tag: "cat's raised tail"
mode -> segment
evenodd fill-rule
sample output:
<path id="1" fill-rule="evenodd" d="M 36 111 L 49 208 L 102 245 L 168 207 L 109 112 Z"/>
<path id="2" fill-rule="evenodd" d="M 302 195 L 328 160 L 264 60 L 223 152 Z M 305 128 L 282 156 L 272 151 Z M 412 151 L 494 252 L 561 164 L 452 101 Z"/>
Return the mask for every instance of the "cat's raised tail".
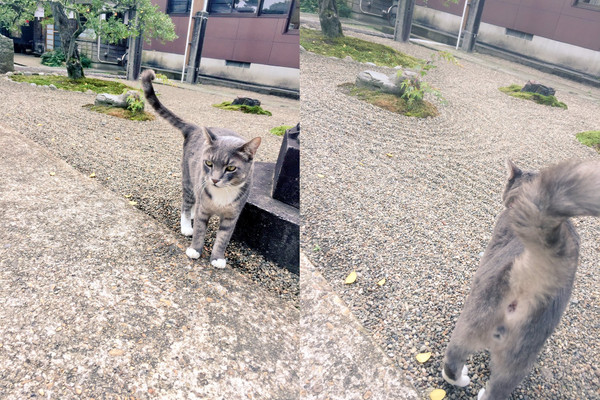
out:
<path id="1" fill-rule="evenodd" d="M 197 128 L 195 125 L 186 122 L 166 108 L 159 100 L 154 90 L 152 83 L 156 76 L 154 70 L 148 69 L 141 74 L 142 87 L 147 101 L 159 115 L 165 119 L 175 127 L 180 129 L 185 139 L 190 132 Z"/>
<path id="2" fill-rule="evenodd" d="M 578 216 L 600 216 L 600 160 L 592 161 L 567 161 L 545 169 L 516 190 L 516 194 L 509 203 L 510 215 L 513 230 L 523 243 L 525 250 L 519 262 L 515 262 L 511 278 L 514 284 L 531 286 L 531 282 L 540 282 L 540 287 L 535 289 L 531 287 L 525 290 L 533 290 L 538 300 L 550 294 L 554 289 L 563 285 L 567 270 L 566 265 L 570 265 L 564 258 L 565 249 L 573 247 L 563 238 L 570 238 L 574 235 L 565 235 L 563 230 L 572 229 L 570 225 L 564 223 L 568 218 Z M 509 177 L 521 174 L 520 170 L 512 163 L 508 161 Z"/>
<path id="3" fill-rule="evenodd" d="M 552 238 L 554 230 L 566 219 L 576 216 L 600 216 L 600 161 L 594 160 L 592 161 L 569 161 L 561 163 L 543 170 L 531 181 L 523 184 L 519 194 L 510 206 L 512 210 L 511 218 L 515 232 L 526 244 L 545 244 Z M 512 174 L 519 173 L 511 162 Z"/>

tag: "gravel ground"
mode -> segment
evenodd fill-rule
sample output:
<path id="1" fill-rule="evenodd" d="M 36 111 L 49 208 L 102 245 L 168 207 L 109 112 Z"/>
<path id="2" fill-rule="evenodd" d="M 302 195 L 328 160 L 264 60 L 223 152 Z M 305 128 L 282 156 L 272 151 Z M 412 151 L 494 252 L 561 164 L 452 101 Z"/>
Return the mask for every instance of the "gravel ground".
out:
<path id="1" fill-rule="evenodd" d="M 87 176 L 92 174 L 111 190 L 136 202 L 136 206 L 176 232 L 180 231 L 181 179 L 180 165 L 183 139 L 181 133 L 159 117 L 154 121 L 146 122 L 130 121 L 90 111 L 81 107 L 94 102 L 95 95 L 51 89 L 12 82 L 6 77 L 0 80 L 0 104 L 2 123 L 41 144 Z M 208 85 L 186 86 L 180 87 L 157 84 L 155 88 L 161 97 L 161 101 L 174 112 L 186 120 L 200 125 L 228 127 L 249 138 L 261 135 L 262 143 L 256 157 L 257 161 L 276 162 L 282 139 L 269 133 L 269 129 L 281 125 L 296 125 L 299 117 L 299 101 Z M 299 284 L 297 276 L 267 260 L 255 251 L 240 243 L 230 242 L 226 256 L 231 267 L 242 272 L 283 298 L 297 303 Z M 238 94 L 260 99 L 264 108 L 272 112 L 273 116 L 259 116 L 217 109 L 210 105 L 233 99 Z M 206 247 L 210 250 L 216 232 L 214 219 L 207 235 Z M 122 82 L 139 88 L 139 82 Z M 182 243 L 188 243 L 189 239 L 181 237 Z"/>
<path id="2" fill-rule="evenodd" d="M 505 182 L 505 158 L 511 158 L 524 168 L 536 169 L 569 158 L 599 158 L 596 152 L 579 144 L 574 137 L 578 132 L 600 128 L 600 91 L 487 56 L 478 56 L 485 64 L 461 60 L 462 67 L 442 61 L 424 78 L 440 90 L 448 103 L 436 118 L 418 119 L 397 115 L 339 93 L 338 84 L 354 81 L 357 73 L 368 68 L 391 74 L 391 69 L 370 67 L 354 62 L 301 53 L 301 117 L 304 132 L 302 166 L 302 226 L 301 247 L 368 330 L 376 342 L 414 382 L 424 399 L 432 388 L 445 388 L 449 399 L 473 399 L 487 380 L 489 357 L 484 353 L 475 355 L 468 361 L 472 383 L 467 389 L 455 389 L 440 378 L 440 364 L 451 333 L 470 288 L 471 279 L 492 232 L 495 217 L 501 210 L 501 195 Z M 600 399 L 600 292 L 597 279 L 600 265 L 600 219 L 578 218 L 574 222 L 582 238 L 581 259 L 572 299 L 559 327 L 547 343 L 531 373 L 513 393 L 510 399 Z M 506 96 L 497 88 L 531 79 L 556 83 L 558 99 L 568 104 L 568 111 Z M 433 51 L 424 47 L 351 33 L 366 40 L 387 44 L 411 55 L 428 59 Z M 413 356 L 422 351 L 432 351 L 432 359 L 421 366 Z M 356 283 L 344 286 L 344 279 L 353 269 L 359 274 Z M 386 277 L 384 286 L 376 283 Z"/>

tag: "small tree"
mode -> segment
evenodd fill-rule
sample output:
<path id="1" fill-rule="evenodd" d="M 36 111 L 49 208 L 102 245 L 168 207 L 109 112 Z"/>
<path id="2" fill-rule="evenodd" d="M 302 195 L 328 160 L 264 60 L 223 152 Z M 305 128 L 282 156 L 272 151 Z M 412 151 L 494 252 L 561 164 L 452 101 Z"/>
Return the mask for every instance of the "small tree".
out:
<path id="1" fill-rule="evenodd" d="M 325 37 L 331 38 L 342 37 L 343 35 L 341 24 L 339 20 L 339 15 L 337 7 L 335 0 L 319 0 L 319 18 L 322 32 Z"/>
<path id="2" fill-rule="evenodd" d="M 177 38 L 174 30 L 174 26 L 169 16 L 159 11 L 158 6 L 152 4 L 150 0 L 114 0 L 110 2 L 103 0 L 92 0 L 88 1 L 74 0 L 54 0 L 44 3 L 50 5 L 50 9 L 61 38 L 61 42 L 65 55 L 68 76 L 73 79 L 78 79 L 84 77 L 83 69 L 76 41 L 80 34 L 87 29 L 92 29 L 105 40 L 113 44 L 131 37 L 142 37 L 147 40 L 156 39 L 167 41 L 171 41 Z M 0 0 L 0 24 L 14 31 L 25 23 L 26 19 L 32 19 L 37 4 L 36 0 Z M 130 13 L 136 16 L 125 25 L 122 16 Z"/>

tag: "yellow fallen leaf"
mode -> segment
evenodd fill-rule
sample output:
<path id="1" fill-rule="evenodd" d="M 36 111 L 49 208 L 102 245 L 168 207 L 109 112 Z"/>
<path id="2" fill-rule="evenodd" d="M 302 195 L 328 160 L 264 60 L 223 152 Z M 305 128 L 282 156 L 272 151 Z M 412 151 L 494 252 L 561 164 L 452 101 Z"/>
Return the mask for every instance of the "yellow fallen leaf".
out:
<path id="1" fill-rule="evenodd" d="M 376 285 L 383 286 L 385 284 L 386 280 L 384 277 L 383 279 L 382 279 L 376 283 L 378 284 Z"/>
<path id="2" fill-rule="evenodd" d="M 352 271 L 347 277 L 345 280 L 345 284 L 351 284 L 355 282 L 357 277 L 356 271 Z"/>
<path id="3" fill-rule="evenodd" d="M 435 389 L 431 392 L 430 392 L 429 396 L 431 400 L 441 400 L 445 398 L 446 394 L 445 390 L 441 389 Z"/>
<path id="4" fill-rule="evenodd" d="M 96 174 L 94 173 L 92 173 L 88 176 L 91 178 L 95 178 L 96 176 Z"/>
<path id="5" fill-rule="evenodd" d="M 387 156 L 391 158 L 392 156 L 393 158 L 393 154 L 391 153 L 386 153 Z"/>
<path id="6" fill-rule="evenodd" d="M 317 174 L 317 177 L 322 178 L 324 178 L 326 176 L 322 174 Z"/>
<path id="7" fill-rule="evenodd" d="M 57 174 L 54 172 L 50 172 L 49 174 L 50 176 L 54 176 Z"/>
<path id="8" fill-rule="evenodd" d="M 129 201 L 129 204 L 133 206 L 137 205 L 138 203 L 135 201 Z"/>
<path id="9" fill-rule="evenodd" d="M 124 354 L 124 350 L 116 348 L 113 349 L 109 351 L 109 353 L 110 356 L 120 356 Z"/>
<path id="10" fill-rule="evenodd" d="M 420 353 L 416 355 L 417 362 L 424 363 L 430 359 L 432 353 L 431 352 L 428 352 L 424 353 Z"/>
<path id="11" fill-rule="evenodd" d="M 132 194 L 128 194 L 123 196 L 126 198 L 131 198 L 132 196 Z"/>

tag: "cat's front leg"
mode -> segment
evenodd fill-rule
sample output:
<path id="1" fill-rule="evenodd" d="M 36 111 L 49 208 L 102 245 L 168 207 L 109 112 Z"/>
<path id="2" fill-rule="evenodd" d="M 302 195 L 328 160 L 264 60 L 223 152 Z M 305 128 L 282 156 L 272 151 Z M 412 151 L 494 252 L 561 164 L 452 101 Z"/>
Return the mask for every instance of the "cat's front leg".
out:
<path id="1" fill-rule="evenodd" d="M 192 242 L 190 247 L 186 251 L 187 256 L 193 259 L 198 259 L 202 252 L 204 244 L 205 237 L 207 226 L 210 216 L 201 210 L 200 206 L 196 206 L 194 213 L 195 215 L 194 221 Z"/>
<path id="2" fill-rule="evenodd" d="M 219 228 L 217 233 L 216 238 L 211 255 L 211 263 L 214 267 L 219 268 L 225 268 L 226 262 L 224 255 L 225 250 L 229 242 L 235 228 L 238 217 L 233 218 L 221 217 Z"/>

